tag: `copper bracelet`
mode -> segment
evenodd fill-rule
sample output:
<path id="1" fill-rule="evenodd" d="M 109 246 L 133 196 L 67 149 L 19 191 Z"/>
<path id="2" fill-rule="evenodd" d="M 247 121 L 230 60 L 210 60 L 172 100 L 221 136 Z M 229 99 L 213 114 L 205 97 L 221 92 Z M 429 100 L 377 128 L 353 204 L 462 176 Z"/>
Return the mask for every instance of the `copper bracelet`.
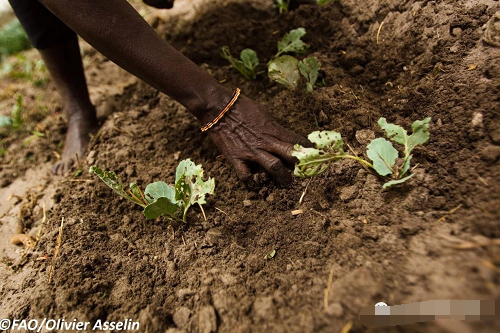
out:
<path id="1" fill-rule="evenodd" d="M 240 89 L 236 88 L 235 92 L 231 100 L 223 110 L 210 122 L 206 125 L 200 128 L 203 133 L 215 125 L 234 104 L 237 100 L 240 94 Z"/>

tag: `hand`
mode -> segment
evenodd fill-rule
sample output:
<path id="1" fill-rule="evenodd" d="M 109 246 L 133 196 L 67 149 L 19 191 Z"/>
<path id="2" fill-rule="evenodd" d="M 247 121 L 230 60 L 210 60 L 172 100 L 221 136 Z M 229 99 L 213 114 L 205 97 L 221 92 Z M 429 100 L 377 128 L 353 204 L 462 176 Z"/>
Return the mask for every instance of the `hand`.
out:
<path id="1" fill-rule="evenodd" d="M 296 159 L 289 154 L 296 143 L 309 147 L 313 146 L 308 140 L 299 135 L 287 130 L 271 118 L 267 113 L 265 107 L 241 95 L 238 100 L 226 114 L 211 128 L 207 132 L 213 141 L 231 163 L 242 181 L 248 184 L 253 176 L 245 162 L 252 161 L 258 163 L 281 184 L 286 185 L 292 182 L 292 177 L 290 173 L 285 167 L 282 160 L 291 164 L 296 163 Z"/>
<path id="2" fill-rule="evenodd" d="M 173 4 L 175 0 L 143 0 L 144 3 L 150 6 L 160 9 L 169 9 L 173 7 Z"/>

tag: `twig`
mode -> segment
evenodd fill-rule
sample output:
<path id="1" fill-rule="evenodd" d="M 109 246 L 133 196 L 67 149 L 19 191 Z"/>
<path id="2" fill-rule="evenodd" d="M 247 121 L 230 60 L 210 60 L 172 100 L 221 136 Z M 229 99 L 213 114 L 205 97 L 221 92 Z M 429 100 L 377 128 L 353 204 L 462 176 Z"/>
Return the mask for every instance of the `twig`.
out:
<path id="1" fill-rule="evenodd" d="M 303 200 L 307 192 L 307 190 L 312 180 L 312 178 L 311 178 L 306 185 L 306 186 L 303 192 L 300 197 L 299 201 L 299 205 L 301 205 L 303 202 Z"/>
<path id="2" fill-rule="evenodd" d="M 486 181 L 485 179 L 484 179 L 480 176 L 478 176 L 478 178 L 485 186 L 489 186 L 489 185 Z"/>
<path id="3" fill-rule="evenodd" d="M 353 322 L 352 321 L 348 321 L 341 330 L 340 333 L 348 333 L 351 329 L 353 325 Z"/>
<path id="4" fill-rule="evenodd" d="M 204 210 L 201 204 L 199 202 L 198 204 L 201 210 L 205 221 L 207 221 L 207 218 Z"/>
<path id="5" fill-rule="evenodd" d="M 181 236 L 184 246 L 186 246 L 186 243 L 184 238 L 183 235 Z"/>
<path id="6" fill-rule="evenodd" d="M 61 224 L 59 228 L 59 232 L 58 236 L 56 240 L 56 244 L 53 255 L 52 262 L 49 272 L 48 283 L 49 284 L 51 283 L 55 268 L 55 262 L 58 256 L 59 250 L 62 242 L 62 238 L 64 222 L 64 217 L 62 217 Z"/>
<path id="7" fill-rule="evenodd" d="M 222 213 L 228 217 L 232 222 L 233 220 L 229 214 L 222 210 L 217 207 L 215 207 L 216 210 Z"/>
<path id="8" fill-rule="evenodd" d="M 327 285 L 324 292 L 324 310 L 326 311 L 328 308 L 328 302 L 331 285 L 333 281 L 333 269 L 331 269 L 329 275 Z"/>
<path id="9" fill-rule="evenodd" d="M 382 22 L 379 27 L 377 32 L 376 39 L 376 43 L 378 46 L 379 42 L 379 38 L 382 27 L 383 26 L 385 21 L 382 21 Z"/>
<path id="10" fill-rule="evenodd" d="M 456 207 L 452 209 L 446 213 L 440 218 L 436 221 L 439 222 L 441 222 L 445 220 L 446 220 L 447 216 L 451 215 L 452 214 L 462 207 L 463 205 L 461 204 Z"/>
<path id="11" fill-rule="evenodd" d="M 40 224 L 40 227 L 36 235 L 36 239 L 34 240 L 38 241 L 40 238 L 42 234 L 43 228 L 45 224 L 47 218 L 46 211 L 46 207 L 44 199 L 42 202 L 42 208 L 43 216 L 42 220 Z"/>

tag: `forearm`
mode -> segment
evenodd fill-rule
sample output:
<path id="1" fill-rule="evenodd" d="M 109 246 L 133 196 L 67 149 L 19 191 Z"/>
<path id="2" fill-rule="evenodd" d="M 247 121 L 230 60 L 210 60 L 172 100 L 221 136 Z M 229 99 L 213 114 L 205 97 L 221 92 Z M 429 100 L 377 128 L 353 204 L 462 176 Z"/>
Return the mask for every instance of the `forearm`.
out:
<path id="1" fill-rule="evenodd" d="M 231 98 L 232 92 L 224 88 L 213 78 L 166 42 L 150 27 L 126 0 L 38 0 L 44 5 L 91 45 L 108 58 L 129 72 L 181 103 L 197 117 L 203 123 L 209 121 L 219 111 L 224 107 Z"/>

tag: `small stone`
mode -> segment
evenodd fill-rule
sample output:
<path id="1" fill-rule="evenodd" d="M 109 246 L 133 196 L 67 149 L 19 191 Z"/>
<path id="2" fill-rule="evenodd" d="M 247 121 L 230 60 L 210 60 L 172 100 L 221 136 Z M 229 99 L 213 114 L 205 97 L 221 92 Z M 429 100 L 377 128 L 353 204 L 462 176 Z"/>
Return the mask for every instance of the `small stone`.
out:
<path id="1" fill-rule="evenodd" d="M 339 303 L 331 303 L 326 310 L 327 315 L 334 317 L 342 317 L 344 313 L 343 310 L 342 305 Z"/>
<path id="2" fill-rule="evenodd" d="M 219 241 L 222 235 L 222 232 L 217 228 L 212 228 L 208 230 L 206 234 L 206 239 L 210 245 L 216 245 Z"/>
<path id="3" fill-rule="evenodd" d="M 252 205 L 252 201 L 247 199 L 243 200 L 243 203 L 244 207 L 248 207 Z"/>
<path id="4" fill-rule="evenodd" d="M 481 155 L 481 159 L 487 162 L 492 163 L 496 162 L 500 157 L 500 146 L 488 145 L 482 149 L 480 155 Z"/>
<path id="5" fill-rule="evenodd" d="M 87 158 L 87 164 L 91 166 L 94 165 L 97 154 L 98 153 L 94 150 L 92 150 L 88 153 Z"/>
<path id="6" fill-rule="evenodd" d="M 436 124 L 438 127 L 442 127 L 443 123 L 441 118 L 439 118 L 436 123 Z"/>
<path id="7" fill-rule="evenodd" d="M 462 29 L 459 27 L 454 27 L 451 32 L 452 36 L 457 37 L 459 37 L 462 33 Z"/>
<path id="8" fill-rule="evenodd" d="M 274 193 L 271 193 L 266 199 L 267 202 L 273 202 L 275 198 L 274 197 Z"/>
<path id="9" fill-rule="evenodd" d="M 420 229 L 418 225 L 415 222 L 414 224 L 408 223 L 404 223 L 403 225 L 399 227 L 400 236 L 405 237 L 411 236 L 417 234 Z"/>
<path id="10" fill-rule="evenodd" d="M 200 310 L 199 315 L 199 333 L 215 333 L 217 330 L 217 319 L 214 307 L 212 306 L 205 306 Z"/>
<path id="11" fill-rule="evenodd" d="M 349 201 L 353 199 L 357 196 L 358 190 L 358 189 L 356 185 L 351 186 L 342 188 L 339 196 L 341 200 L 345 201 L 345 202 Z"/>
<path id="12" fill-rule="evenodd" d="M 130 217 L 125 215 L 126 216 L 123 216 L 122 220 L 122 224 L 129 224 L 131 222 L 131 218 Z"/>
<path id="13" fill-rule="evenodd" d="M 188 323 L 191 313 L 190 309 L 186 307 L 181 307 L 174 313 L 173 318 L 174 324 L 178 327 L 182 327 L 186 325 Z"/>
<path id="14" fill-rule="evenodd" d="M 181 300 L 194 295 L 197 293 L 191 289 L 185 288 L 177 291 L 177 295 L 180 300 L 181 298 Z"/>
<path id="15" fill-rule="evenodd" d="M 366 239 L 370 239 L 375 241 L 379 239 L 379 230 L 374 226 L 366 226 L 368 227 L 364 227 L 362 233 L 362 238 Z"/>
<path id="16" fill-rule="evenodd" d="M 471 120 L 472 127 L 478 127 L 483 125 L 483 114 L 479 112 L 477 112 L 473 115 L 472 122 Z"/>
<path id="17" fill-rule="evenodd" d="M 356 132 L 355 136 L 357 141 L 362 145 L 366 145 L 367 144 L 374 139 L 375 139 L 375 135 L 374 132 L 368 129 L 364 129 Z"/>
<path id="18" fill-rule="evenodd" d="M 490 135 L 491 141 L 495 144 L 500 145 L 500 127 L 497 128 L 491 131 Z"/>

